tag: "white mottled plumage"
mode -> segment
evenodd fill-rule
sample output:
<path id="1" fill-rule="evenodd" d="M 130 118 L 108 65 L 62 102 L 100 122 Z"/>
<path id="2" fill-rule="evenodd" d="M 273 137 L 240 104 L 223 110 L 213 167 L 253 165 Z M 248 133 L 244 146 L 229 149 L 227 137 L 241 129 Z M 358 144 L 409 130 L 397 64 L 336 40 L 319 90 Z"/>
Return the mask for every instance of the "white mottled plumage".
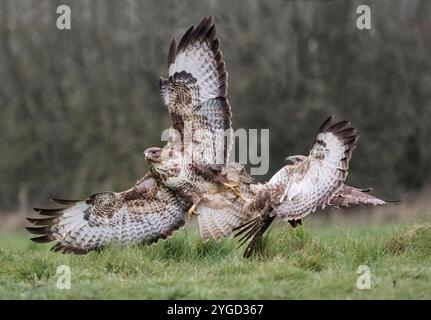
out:
<path id="1" fill-rule="evenodd" d="M 227 73 L 219 46 L 219 40 L 216 36 L 216 28 L 212 17 L 207 17 L 196 27 L 192 26 L 184 35 L 178 45 L 175 39 L 171 43 L 168 58 L 168 78 L 160 78 L 160 89 L 162 98 L 171 116 L 172 128 L 168 144 L 180 143 L 182 147 L 174 146 L 183 153 L 184 161 L 204 166 L 218 164 L 223 165 L 227 163 L 227 159 L 231 145 L 231 109 L 227 99 Z"/>
<path id="2" fill-rule="evenodd" d="M 58 201 L 65 206 L 56 210 L 37 209 L 39 217 L 28 219 L 34 226 L 27 229 L 31 232 L 43 236 L 32 239 L 37 242 L 58 241 L 53 249 L 57 251 L 83 253 L 98 248 L 107 243 L 115 240 L 123 243 L 138 242 L 152 242 L 168 236 L 185 223 L 185 210 L 190 207 L 189 199 L 194 200 L 197 194 L 202 194 L 207 191 L 214 192 L 225 180 L 224 170 L 230 148 L 231 110 L 226 97 L 227 85 L 227 74 L 219 46 L 219 40 L 215 37 L 216 31 L 212 17 L 207 17 L 196 27 L 191 27 L 182 38 L 179 44 L 173 39 L 169 52 L 168 61 L 169 66 L 168 79 L 160 79 L 160 89 L 163 101 L 168 108 L 172 121 L 172 125 L 167 150 L 175 156 L 169 158 L 155 170 L 132 189 L 120 193 L 108 192 L 96 194 L 83 201 Z M 209 212 L 208 216 L 209 230 L 213 238 L 219 237 L 219 232 L 224 234 L 238 224 L 227 208 L 232 198 L 224 189 L 227 198 L 216 206 L 211 202 L 212 196 L 208 200 L 199 202 L 203 217 Z M 226 222 L 221 221 L 220 217 L 226 217 Z M 218 212 L 219 217 L 210 216 Z M 179 145 L 173 145 L 179 141 Z"/>
<path id="3" fill-rule="evenodd" d="M 85 253 L 91 250 L 97 249 L 110 242 L 117 241 L 124 244 L 131 243 L 152 243 L 158 240 L 167 238 L 174 231 L 184 225 L 187 203 L 180 199 L 171 191 L 158 182 L 153 176 L 149 174 L 141 180 L 132 188 L 121 193 L 106 192 L 93 195 L 84 201 L 53 200 L 62 208 L 52 209 L 34 209 L 40 216 L 27 219 L 35 226 L 27 228 L 32 233 L 42 235 L 31 240 L 41 243 L 56 241 L 52 251 Z"/>
<path id="4" fill-rule="evenodd" d="M 351 153 L 355 147 L 357 139 L 356 132 L 347 122 L 341 122 L 334 124 L 331 119 L 321 130 L 328 130 L 330 131 L 319 132 L 313 144 L 308 157 L 302 156 L 294 156 L 289 159 L 295 163 L 286 166 L 277 172 L 267 184 L 267 187 L 270 191 L 270 200 L 273 209 L 270 216 L 279 216 L 286 221 L 300 219 L 320 207 L 324 208 L 337 191 L 340 189 L 347 176 L 347 171 Z"/>
<path id="5" fill-rule="evenodd" d="M 321 126 L 308 156 L 293 156 L 286 158 L 294 163 L 282 168 L 271 178 L 269 182 L 262 186 L 256 196 L 247 204 L 243 210 L 255 213 L 256 218 L 239 228 L 239 235 L 245 233 L 243 240 L 252 239 L 244 255 L 249 256 L 254 249 L 256 241 L 269 226 L 275 217 L 279 217 L 295 226 L 302 218 L 313 212 L 319 207 L 324 208 L 341 188 L 346 178 L 352 152 L 356 146 L 358 137 L 355 129 L 350 126 L 350 122 L 345 121 L 335 122 L 331 116 Z"/>
<path id="6" fill-rule="evenodd" d="M 205 242 L 210 239 L 219 240 L 222 236 L 226 237 L 230 235 L 235 227 L 238 227 L 253 217 L 247 212 L 242 211 L 242 209 L 248 199 L 252 199 L 254 195 L 251 189 L 251 185 L 242 181 L 240 191 L 244 198 L 239 198 L 234 196 L 230 193 L 225 191 L 205 195 L 206 200 L 197 206 L 197 213 L 199 228 L 201 239 Z"/>
<path id="7" fill-rule="evenodd" d="M 185 213 L 195 207 L 198 218 L 200 233 L 203 241 L 229 235 L 235 228 L 239 228 L 240 234 L 246 232 L 245 239 L 253 239 L 245 253 L 250 255 L 256 241 L 277 216 L 296 226 L 302 218 L 322 206 L 344 207 L 361 205 L 381 205 L 385 202 L 360 190 L 344 185 L 350 158 L 357 141 L 356 131 L 345 120 L 334 124 L 331 117 L 322 125 L 308 156 L 289 157 L 293 164 L 284 167 L 276 173 L 268 183 L 254 185 L 242 166 L 237 164 L 227 164 L 232 141 L 231 122 L 231 110 L 227 97 L 227 73 L 212 17 L 206 17 L 196 28 L 192 26 L 177 45 L 175 38 L 171 44 L 168 56 L 168 78 L 160 78 L 160 90 L 163 102 L 167 106 L 172 122 L 167 148 L 150 148 L 145 151 L 146 158 L 150 165 L 150 173 L 142 179 L 132 188 L 123 192 L 106 192 L 95 194 L 83 201 L 55 200 L 62 207 L 54 209 L 35 209 L 39 215 L 28 219 L 32 226 L 27 230 L 40 236 L 31 240 L 42 243 L 55 241 L 54 251 L 82 253 L 97 249 L 112 241 L 124 243 L 151 243 L 168 237 L 185 223 Z"/>
<path id="8" fill-rule="evenodd" d="M 224 188 L 228 182 L 242 189 L 236 175 L 230 180 L 227 174 L 228 157 L 231 146 L 231 110 L 227 98 L 227 73 L 220 49 L 220 43 L 216 35 L 216 28 L 212 17 L 205 17 L 197 27 L 191 26 L 177 45 L 175 38 L 171 43 L 168 56 L 168 77 L 160 79 L 160 89 L 163 100 L 169 111 L 172 124 L 167 151 L 170 159 L 151 162 L 152 170 L 168 188 L 181 193 L 192 202 L 192 208 L 198 216 L 201 234 L 204 241 L 209 238 L 218 239 L 221 234 L 228 235 L 232 228 L 245 221 L 248 217 L 242 214 L 243 220 L 238 221 L 235 215 L 242 216 L 232 210 L 233 206 L 238 210 L 238 202 L 233 205 L 232 189 Z M 174 165 L 178 170 L 168 173 L 169 168 Z"/>
<path id="9" fill-rule="evenodd" d="M 177 153 L 170 156 L 169 158 L 170 150 L 153 147 L 145 151 L 146 157 L 149 163 L 151 172 L 161 180 L 166 185 L 181 186 L 179 193 L 188 193 L 192 190 L 197 193 L 200 192 L 200 197 L 196 207 L 196 212 L 198 219 L 199 228 L 202 240 L 206 241 L 210 239 L 217 240 L 222 236 L 226 236 L 230 235 L 233 229 L 242 224 L 252 217 L 246 213 L 242 209 L 247 200 L 252 198 L 255 192 L 251 177 L 247 174 L 243 166 L 236 163 L 230 163 L 223 172 L 226 176 L 226 180 L 238 182 L 239 188 L 242 198 L 234 195 L 218 184 L 208 180 L 200 176 L 187 176 L 188 170 L 183 170 L 186 164 Z M 182 170 L 182 175 L 172 175 L 171 172 Z"/>

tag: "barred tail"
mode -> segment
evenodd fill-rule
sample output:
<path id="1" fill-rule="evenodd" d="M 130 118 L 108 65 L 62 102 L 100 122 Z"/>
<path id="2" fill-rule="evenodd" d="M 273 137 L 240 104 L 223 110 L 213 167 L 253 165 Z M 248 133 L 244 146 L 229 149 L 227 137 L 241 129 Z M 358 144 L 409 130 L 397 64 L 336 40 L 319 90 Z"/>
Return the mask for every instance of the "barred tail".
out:
<path id="1" fill-rule="evenodd" d="M 234 229 L 234 231 L 238 231 L 235 235 L 235 237 L 241 237 L 239 240 L 240 244 L 239 247 L 243 246 L 249 239 L 250 241 L 245 250 L 243 256 L 245 258 L 251 257 L 256 250 L 257 246 L 263 235 L 272 223 L 276 216 L 270 216 L 269 211 L 262 214 L 242 225 Z"/>

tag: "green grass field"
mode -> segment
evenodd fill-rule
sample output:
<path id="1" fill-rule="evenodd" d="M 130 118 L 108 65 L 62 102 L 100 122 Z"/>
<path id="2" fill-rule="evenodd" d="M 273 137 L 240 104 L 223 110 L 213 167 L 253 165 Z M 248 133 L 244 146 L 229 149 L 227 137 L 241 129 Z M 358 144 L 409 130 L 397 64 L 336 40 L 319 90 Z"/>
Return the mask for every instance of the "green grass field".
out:
<path id="1" fill-rule="evenodd" d="M 250 260 L 243 259 L 235 241 L 230 239 L 217 243 L 201 243 L 196 232 L 181 230 L 168 241 L 163 241 L 149 247 L 136 246 L 123 248 L 115 244 L 99 252 L 93 252 L 85 256 L 63 255 L 50 252 L 47 245 L 38 245 L 31 242 L 26 234 L 4 234 L 0 236 L 0 298 L 5 299 L 205 299 L 416 299 L 431 299 L 431 226 L 425 222 L 406 225 L 379 225 L 362 227 L 342 226 L 311 227 L 306 225 L 296 229 L 286 227 L 273 229 L 264 241 L 265 248 L 261 255 Z M 59 265 L 68 265 L 71 270 L 71 290 L 57 290 L 56 283 L 58 276 L 56 272 Z M 360 265 L 367 265 L 371 271 L 371 290 L 356 289 L 357 270 Z"/>

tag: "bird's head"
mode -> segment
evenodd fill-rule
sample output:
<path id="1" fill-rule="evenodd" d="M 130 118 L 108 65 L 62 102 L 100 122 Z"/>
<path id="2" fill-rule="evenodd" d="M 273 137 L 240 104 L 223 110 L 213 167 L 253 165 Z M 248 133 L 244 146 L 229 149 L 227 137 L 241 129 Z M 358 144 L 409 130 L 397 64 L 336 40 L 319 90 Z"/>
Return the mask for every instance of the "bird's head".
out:
<path id="1" fill-rule="evenodd" d="M 306 160 L 307 158 L 306 156 L 300 155 L 293 155 L 295 156 L 290 156 L 285 159 L 287 161 L 289 161 L 293 163 L 293 164 L 297 164 L 302 162 Z"/>
<path id="2" fill-rule="evenodd" d="M 162 148 L 156 147 L 149 147 L 151 148 L 147 148 L 144 152 L 144 155 L 146 160 L 149 164 L 153 164 L 161 162 L 161 160 Z"/>

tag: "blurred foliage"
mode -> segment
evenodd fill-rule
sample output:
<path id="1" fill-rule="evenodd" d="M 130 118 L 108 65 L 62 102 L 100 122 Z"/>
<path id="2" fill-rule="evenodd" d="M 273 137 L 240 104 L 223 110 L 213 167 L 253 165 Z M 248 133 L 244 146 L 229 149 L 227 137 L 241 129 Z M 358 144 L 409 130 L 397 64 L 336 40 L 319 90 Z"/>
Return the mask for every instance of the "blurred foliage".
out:
<path id="1" fill-rule="evenodd" d="M 394 198 L 409 190 L 417 191 L 430 181 L 429 166 L 431 155 L 428 139 L 431 134 L 431 20 L 431 2 L 426 0 L 396 1 L 256 1 L 150 1 L 59 1 L 1 0 L 0 9 L 0 210 L 15 210 L 27 197 L 29 203 L 42 203 L 50 196 L 83 197 L 98 190 L 127 188 L 147 171 L 142 152 L 147 146 L 161 146 L 160 133 L 169 126 L 168 114 L 159 97 L 158 77 L 167 73 L 166 62 L 168 47 L 172 36 L 179 38 L 189 25 L 196 24 L 206 15 L 215 15 L 224 56 L 229 72 L 229 97 L 234 113 L 233 124 L 235 128 L 270 128 L 270 172 L 257 180 L 266 180 L 283 165 L 283 159 L 290 154 L 306 153 L 320 123 L 330 114 L 351 120 L 358 129 L 361 137 L 351 165 L 349 183 L 363 187 L 374 186 L 378 194 Z M 72 12 L 72 30 L 56 29 L 56 9 L 59 4 L 68 4 Z M 359 4 L 370 4 L 372 16 L 372 30 L 358 30 L 356 9 Z"/>

